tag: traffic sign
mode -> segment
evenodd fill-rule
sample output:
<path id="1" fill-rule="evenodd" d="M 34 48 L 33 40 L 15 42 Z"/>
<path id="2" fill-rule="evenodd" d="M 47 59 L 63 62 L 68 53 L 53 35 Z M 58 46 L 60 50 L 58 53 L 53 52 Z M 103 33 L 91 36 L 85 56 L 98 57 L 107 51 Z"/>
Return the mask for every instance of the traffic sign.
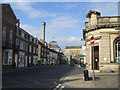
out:
<path id="1" fill-rule="evenodd" d="M 96 39 L 92 36 L 90 39 L 90 44 L 94 44 L 95 40 Z"/>

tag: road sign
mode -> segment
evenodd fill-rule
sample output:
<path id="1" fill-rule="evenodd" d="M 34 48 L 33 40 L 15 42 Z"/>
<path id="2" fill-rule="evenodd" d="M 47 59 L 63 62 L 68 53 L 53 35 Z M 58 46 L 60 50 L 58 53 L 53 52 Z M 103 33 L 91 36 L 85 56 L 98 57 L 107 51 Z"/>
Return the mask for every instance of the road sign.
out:
<path id="1" fill-rule="evenodd" d="M 95 40 L 96 39 L 92 36 L 90 39 L 90 44 L 94 44 Z"/>

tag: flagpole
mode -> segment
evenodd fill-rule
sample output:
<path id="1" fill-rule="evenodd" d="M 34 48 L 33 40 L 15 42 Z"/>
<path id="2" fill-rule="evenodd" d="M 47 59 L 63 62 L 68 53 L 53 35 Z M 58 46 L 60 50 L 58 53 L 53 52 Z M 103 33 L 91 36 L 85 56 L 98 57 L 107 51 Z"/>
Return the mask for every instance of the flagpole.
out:
<path id="1" fill-rule="evenodd" d="M 94 66 L 95 68 L 94 63 L 95 63 L 94 58 L 94 43 L 95 39 L 93 34 L 89 34 L 89 35 L 93 35 L 92 36 L 90 40 L 91 40 L 90 44 L 92 44 L 92 54 L 93 52 L 92 59 L 93 59 L 92 62 L 93 66 L 92 64 L 93 70 L 93 81 L 95 81 L 95 75 L 94 68 L 95 70 Z"/>

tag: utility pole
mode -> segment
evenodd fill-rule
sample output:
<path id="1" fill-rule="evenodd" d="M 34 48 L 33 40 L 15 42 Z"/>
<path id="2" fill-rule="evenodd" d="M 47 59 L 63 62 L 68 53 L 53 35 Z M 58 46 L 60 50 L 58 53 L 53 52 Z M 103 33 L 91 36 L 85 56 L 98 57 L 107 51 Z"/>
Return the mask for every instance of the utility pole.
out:
<path id="1" fill-rule="evenodd" d="M 95 77 L 94 66 L 94 62 L 95 64 L 94 59 L 94 43 L 93 46 L 93 81 L 95 81 Z"/>
<path id="2" fill-rule="evenodd" d="M 94 43 L 95 39 L 92 34 L 92 38 L 91 36 L 90 41 L 91 39 L 90 44 L 92 44 L 92 49 L 93 55 L 92 59 L 93 57 L 93 62 L 92 60 L 93 64 L 93 81 L 95 81 L 95 77 L 94 66 L 94 62 L 95 64 L 94 59 Z"/>

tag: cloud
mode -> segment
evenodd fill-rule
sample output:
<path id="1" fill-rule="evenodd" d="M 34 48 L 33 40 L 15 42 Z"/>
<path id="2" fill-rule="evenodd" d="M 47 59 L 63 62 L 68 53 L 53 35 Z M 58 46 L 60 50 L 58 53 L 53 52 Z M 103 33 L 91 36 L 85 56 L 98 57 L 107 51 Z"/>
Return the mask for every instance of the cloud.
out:
<path id="1" fill-rule="evenodd" d="M 69 37 L 67 41 L 72 42 L 77 42 L 81 40 L 79 39 L 81 38 L 72 36 L 70 37 Z"/>
<path id="2" fill-rule="evenodd" d="M 64 36 L 63 38 L 58 38 L 58 40 L 57 40 L 59 45 L 60 45 L 63 50 L 65 47 L 66 46 L 77 46 L 84 45 L 84 41 L 82 41 L 81 42 L 80 37 L 73 36 L 69 36 L 69 37 Z"/>
<path id="3" fill-rule="evenodd" d="M 80 40 L 81 37 L 79 37 L 83 35 L 80 33 L 80 29 L 81 30 L 79 25 L 77 25 L 81 23 L 81 21 L 77 18 L 76 18 L 73 16 L 67 15 L 63 15 L 65 16 L 60 16 L 55 18 L 48 22 L 47 21 L 46 28 L 46 38 L 47 42 L 54 40 L 57 41 L 61 48 L 64 49 L 65 46 L 70 45 L 79 45 L 83 44 Z M 77 35 L 79 32 L 79 36 Z"/>
<path id="4" fill-rule="evenodd" d="M 41 36 L 41 32 L 35 27 L 25 24 L 21 24 L 20 27 L 22 28 L 30 34 L 34 36 L 34 37 L 38 37 L 39 40 Z"/>
<path id="5" fill-rule="evenodd" d="M 1 0 L 1 2 L 119 2 L 119 0 Z"/>
<path id="6" fill-rule="evenodd" d="M 116 2 L 101 2 L 97 3 L 99 2 L 93 2 L 95 3 L 91 3 L 89 7 L 93 9 L 94 10 L 101 12 L 102 15 L 107 16 L 117 16 L 118 14 L 118 3 Z"/>
<path id="7" fill-rule="evenodd" d="M 52 13 L 45 11 L 38 9 L 40 10 L 37 9 L 32 6 L 32 2 L 14 2 L 16 3 L 11 3 L 12 7 L 22 12 L 27 16 L 30 18 L 43 18 L 50 17 L 54 17 L 58 14 Z"/>
<path id="8" fill-rule="evenodd" d="M 51 30 L 54 31 L 59 31 L 64 30 L 67 29 L 65 30 L 69 29 L 73 29 L 78 28 L 78 25 L 76 25 L 80 22 L 79 19 L 73 17 L 68 15 L 63 15 L 65 16 L 59 16 L 51 20 L 48 24 L 47 29 L 51 31 Z"/>
<path id="9" fill-rule="evenodd" d="M 68 9 L 76 8 L 79 7 L 75 4 L 72 4 L 68 3 L 70 4 L 66 3 L 61 4 L 55 6 L 59 8 Z"/>

